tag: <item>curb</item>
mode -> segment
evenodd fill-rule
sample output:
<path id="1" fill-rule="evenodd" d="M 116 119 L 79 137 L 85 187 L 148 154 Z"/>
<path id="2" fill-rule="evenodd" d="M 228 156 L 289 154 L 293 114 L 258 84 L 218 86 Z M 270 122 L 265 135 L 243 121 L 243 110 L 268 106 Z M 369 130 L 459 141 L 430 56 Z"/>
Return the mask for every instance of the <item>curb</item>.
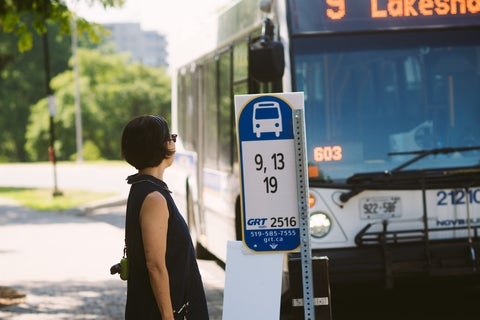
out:
<path id="1" fill-rule="evenodd" d="M 87 205 L 77 207 L 75 211 L 79 210 L 79 214 L 87 215 L 92 214 L 96 210 L 115 207 L 121 206 L 125 206 L 127 203 L 127 198 L 124 196 L 118 196 L 120 197 L 116 197 L 105 200 L 100 201 L 87 204 Z"/>

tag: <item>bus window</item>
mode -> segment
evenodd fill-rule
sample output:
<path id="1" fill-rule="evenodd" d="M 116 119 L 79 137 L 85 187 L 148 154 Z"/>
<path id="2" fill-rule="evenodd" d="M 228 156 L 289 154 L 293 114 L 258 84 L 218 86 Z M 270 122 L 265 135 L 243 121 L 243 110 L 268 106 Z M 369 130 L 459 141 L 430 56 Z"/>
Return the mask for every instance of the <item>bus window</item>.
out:
<path id="1" fill-rule="evenodd" d="M 218 83 L 219 89 L 219 124 L 218 122 L 219 130 L 219 165 L 221 169 L 228 169 L 232 167 L 233 159 L 233 153 L 232 149 L 234 146 L 233 142 L 234 120 L 232 103 L 231 82 L 232 73 L 231 62 L 232 60 L 230 50 L 223 53 L 218 61 L 219 65 L 219 79 Z"/>
<path id="2" fill-rule="evenodd" d="M 233 76 L 234 82 L 236 82 L 248 79 L 248 45 L 247 41 L 243 41 L 236 44 L 233 48 L 233 62 L 234 60 L 233 69 Z"/>
<path id="3" fill-rule="evenodd" d="M 212 59 L 205 64 L 205 73 L 203 83 L 205 86 L 205 100 L 203 105 L 206 105 L 204 127 L 200 129 L 204 132 L 205 137 L 204 141 L 206 141 L 205 146 L 205 164 L 210 168 L 217 168 L 218 142 L 218 113 L 217 90 L 217 74 L 216 61 Z"/>
<path id="4" fill-rule="evenodd" d="M 182 134 L 182 140 L 186 148 L 192 149 L 198 147 L 198 126 L 197 122 L 192 122 L 191 119 L 196 119 L 198 116 L 198 108 L 195 108 L 195 103 L 198 107 L 198 100 L 194 95 L 196 91 L 194 87 L 195 83 L 193 80 L 195 74 L 185 70 L 178 78 L 179 83 L 178 102 L 178 110 L 177 114 L 178 120 L 178 129 Z"/>
<path id="5" fill-rule="evenodd" d="M 414 34 L 408 33 L 397 35 L 396 41 L 401 40 L 402 46 L 395 46 L 386 35 L 369 35 L 354 39 L 346 35 L 341 41 L 329 42 L 329 37 L 314 45 L 307 39 L 297 39 L 295 44 L 296 91 L 305 91 L 307 150 L 309 162 L 319 165 L 330 178 L 345 178 L 355 173 L 390 169 L 411 156 L 390 155 L 390 153 L 418 151 L 441 147 L 460 147 L 480 145 L 480 133 L 476 127 L 480 118 L 480 64 L 479 45 L 472 42 L 474 35 L 460 39 L 448 33 L 425 33 Z M 451 155 L 447 157 L 430 157 L 414 164 L 416 168 L 451 167 L 476 164 L 476 158 L 464 156 L 460 162 Z M 325 161 L 321 151 L 339 145 L 343 154 L 334 161 Z"/>

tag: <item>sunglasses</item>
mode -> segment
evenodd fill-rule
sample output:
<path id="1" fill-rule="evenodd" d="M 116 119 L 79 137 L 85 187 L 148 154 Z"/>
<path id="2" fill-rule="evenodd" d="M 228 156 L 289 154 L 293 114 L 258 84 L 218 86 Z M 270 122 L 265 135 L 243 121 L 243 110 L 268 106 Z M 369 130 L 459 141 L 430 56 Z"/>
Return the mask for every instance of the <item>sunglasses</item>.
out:
<path id="1" fill-rule="evenodd" d="M 165 140 L 169 142 L 172 141 L 175 143 L 178 135 L 176 134 L 171 134 L 169 139 Z"/>

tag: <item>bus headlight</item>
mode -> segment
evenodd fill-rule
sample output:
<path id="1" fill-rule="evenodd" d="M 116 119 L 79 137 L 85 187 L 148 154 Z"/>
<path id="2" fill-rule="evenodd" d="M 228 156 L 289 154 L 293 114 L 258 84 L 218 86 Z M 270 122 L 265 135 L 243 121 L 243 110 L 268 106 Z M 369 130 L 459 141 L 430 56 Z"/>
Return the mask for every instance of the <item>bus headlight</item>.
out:
<path id="1" fill-rule="evenodd" d="M 331 218 L 326 214 L 322 212 L 313 212 L 310 216 L 310 233 L 313 237 L 317 238 L 321 238 L 325 236 L 330 232 L 332 224 Z"/>

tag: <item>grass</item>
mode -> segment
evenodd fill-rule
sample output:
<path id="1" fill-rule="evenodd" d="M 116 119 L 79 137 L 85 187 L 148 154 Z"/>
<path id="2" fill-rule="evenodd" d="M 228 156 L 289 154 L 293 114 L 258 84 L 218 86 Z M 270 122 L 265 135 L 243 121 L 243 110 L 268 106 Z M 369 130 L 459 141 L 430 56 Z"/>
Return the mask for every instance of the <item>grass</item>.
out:
<path id="1" fill-rule="evenodd" d="M 12 199 L 24 206 L 40 211 L 62 211 L 72 209 L 79 206 L 109 198 L 115 195 L 115 193 L 99 192 L 94 192 L 82 190 L 72 190 L 62 191 L 62 194 L 54 196 L 52 189 L 21 188 L 4 187 L 0 187 L 0 197 Z"/>

